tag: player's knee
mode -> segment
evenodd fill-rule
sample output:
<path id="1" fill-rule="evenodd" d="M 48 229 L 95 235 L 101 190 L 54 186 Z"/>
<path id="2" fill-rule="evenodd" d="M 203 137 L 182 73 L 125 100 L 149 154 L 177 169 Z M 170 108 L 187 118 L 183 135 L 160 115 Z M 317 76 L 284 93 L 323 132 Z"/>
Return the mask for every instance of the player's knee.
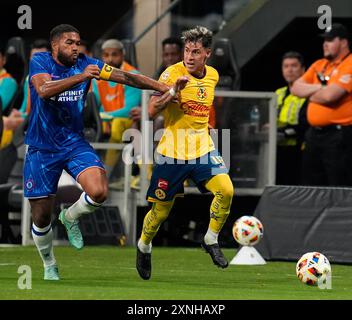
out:
<path id="1" fill-rule="evenodd" d="M 222 198 L 222 202 L 227 203 L 231 203 L 234 195 L 234 188 L 231 182 L 223 184 L 220 190 L 221 198 Z"/>
<path id="2" fill-rule="evenodd" d="M 51 223 L 51 215 L 52 213 L 53 199 L 49 197 L 47 198 L 38 199 L 34 200 L 30 200 L 31 211 L 32 219 L 35 225 L 40 228 L 43 228 L 47 226 Z"/>
<path id="3" fill-rule="evenodd" d="M 100 186 L 95 186 L 93 190 L 91 190 L 89 196 L 96 202 L 100 203 L 104 202 L 107 198 L 108 193 L 108 189 L 107 186 L 103 185 L 98 185 Z"/>
<path id="4" fill-rule="evenodd" d="M 222 192 L 223 196 L 228 199 L 232 199 L 234 195 L 234 188 L 232 184 L 227 184 L 229 185 L 224 186 Z"/>
<path id="5" fill-rule="evenodd" d="M 51 215 L 38 213 L 39 212 L 32 212 L 32 219 L 34 224 L 39 228 L 44 228 L 50 224 L 51 222 Z"/>

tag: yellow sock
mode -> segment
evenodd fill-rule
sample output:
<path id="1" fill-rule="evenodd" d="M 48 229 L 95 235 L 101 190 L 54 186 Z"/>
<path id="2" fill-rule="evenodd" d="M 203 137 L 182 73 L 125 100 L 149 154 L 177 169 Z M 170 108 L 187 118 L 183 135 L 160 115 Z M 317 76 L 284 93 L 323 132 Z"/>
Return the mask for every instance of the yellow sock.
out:
<path id="1" fill-rule="evenodd" d="M 205 185 L 206 189 L 212 192 L 214 196 L 210 209 L 210 217 L 209 230 L 216 234 L 219 234 L 229 215 L 233 196 L 234 194 L 234 190 L 232 182 L 230 178 L 227 174 L 220 174 L 211 178 Z"/>
<path id="2" fill-rule="evenodd" d="M 153 203 L 152 208 L 147 214 L 144 219 L 141 237 L 142 242 L 147 245 L 151 243 L 152 240 L 156 234 L 159 228 L 162 223 L 168 216 L 175 201 L 170 201 L 168 202 L 157 202 Z"/>

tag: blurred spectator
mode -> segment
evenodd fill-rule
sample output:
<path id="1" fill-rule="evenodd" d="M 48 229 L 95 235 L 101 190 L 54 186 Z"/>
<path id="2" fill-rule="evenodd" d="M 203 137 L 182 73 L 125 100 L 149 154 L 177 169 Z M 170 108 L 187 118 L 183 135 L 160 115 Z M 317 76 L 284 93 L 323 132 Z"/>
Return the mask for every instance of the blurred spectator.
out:
<path id="1" fill-rule="evenodd" d="M 86 54 L 84 55 L 91 56 L 91 54 L 89 50 L 87 41 L 86 41 L 82 39 L 81 38 L 79 49 L 79 53 Z"/>
<path id="2" fill-rule="evenodd" d="M 9 145 L 12 140 L 13 131 L 23 122 L 23 119 L 20 112 L 18 110 L 14 109 L 13 109 L 10 114 L 9 116 L 4 116 L 2 117 L 3 123 L 3 132 L 1 137 L 0 138 L 0 150 L 4 148 L 8 145 Z"/>
<path id="3" fill-rule="evenodd" d="M 342 24 L 334 24 L 321 35 L 324 39 L 323 46 L 324 58 L 318 60 L 312 64 L 305 74 L 294 83 L 291 92 L 303 98 L 309 98 L 307 117 L 311 126 L 307 131 L 305 142 L 305 148 L 303 156 L 303 183 L 307 185 L 333 186 L 352 185 L 352 111 L 352 56 L 349 48 L 350 36 L 348 31 Z"/>
<path id="4" fill-rule="evenodd" d="M 4 47 L 0 45 L 0 96 L 2 108 L 2 110 L 6 110 L 9 106 L 13 99 L 16 93 L 17 89 L 17 84 L 15 79 L 8 73 L 4 67 L 6 63 L 6 59 Z"/>
<path id="5" fill-rule="evenodd" d="M 307 127 L 306 114 L 306 99 L 295 96 L 291 93 L 291 88 L 294 82 L 303 75 L 305 68 L 303 56 L 297 52 L 291 51 L 284 54 L 282 58 L 282 73 L 287 85 L 276 90 L 277 98 L 277 127 L 278 133 L 277 152 L 276 175 L 276 184 L 281 185 L 296 185 L 300 183 L 302 155 L 302 146 L 304 133 Z"/>
<path id="6" fill-rule="evenodd" d="M 123 132 L 132 126 L 133 121 L 130 117 L 130 112 L 133 107 L 140 106 L 141 102 L 141 91 L 140 89 L 108 81 L 95 80 L 93 82 L 93 91 L 100 106 L 102 120 L 103 119 L 109 121 L 104 123 L 105 133 L 110 133 L 110 138 L 109 142 L 117 143 L 121 143 L 122 141 Z M 124 48 L 122 43 L 115 39 L 108 39 L 102 45 L 102 60 L 106 63 L 112 66 L 127 72 L 136 73 L 140 73 L 136 69 L 125 61 L 124 60 Z M 110 175 L 117 162 L 121 152 L 117 150 L 110 150 L 107 151 L 105 163 L 108 176 Z"/>
<path id="7" fill-rule="evenodd" d="M 156 72 L 154 76 L 155 79 L 159 79 L 160 76 L 165 69 L 170 66 L 182 60 L 183 56 L 183 44 L 181 40 L 181 39 L 174 37 L 170 37 L 165 39 L 162 41 L 162 64 Z"/>
<path id="8" fill-rule="evenodd" d="M 42 52 L 46 52 L 51 50 L 48 40 L 39 38 L 39 39 L 34 40 L 32 44 L 31 45 L 31 49 L 29 59 L 31 59 L 35 53 Z"/>
<path id="9" fill-rule="evenodd" d="M 181 61 L 183 57 L 183 44 L 181 39 L 174 37 L 170 37 L 162 40 L 162 63 L 154 75 L 154 79 L 159 79 L 163 71 L 168 67 L 176 63 Z M 135 121 L 139 121 L 141 118 L 141 108 L 137 107 L 132 109 L 130 113 L 131 118 Z M 154 129 L 155 131 L 163 127 L 163 117 L 159 115 L 154 121 Z"/>
<path id="10" fill-rule="evenodd" d="M 23 86 L 23 98 L 21 106 L 19 110 L 21 113 L 23 117 L 25 117 L 29 114 L 30 110 L 30 99 L 29 82 L 29 78 L 27 74 Z M 37 39 L 32 43 L 31 48 L 29 59 L 33 59 L 32 58 L 35 53 L 41 52 L 45 52 L 50 51 L 50 45 L 48 41 L 44 39 Z"/>

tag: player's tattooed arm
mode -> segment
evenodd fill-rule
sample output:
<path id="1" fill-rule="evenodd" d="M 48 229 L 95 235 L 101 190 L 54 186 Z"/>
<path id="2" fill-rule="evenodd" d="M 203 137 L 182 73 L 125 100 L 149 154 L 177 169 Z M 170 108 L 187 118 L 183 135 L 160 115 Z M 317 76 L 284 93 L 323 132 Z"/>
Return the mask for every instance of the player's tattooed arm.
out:
<path id="1" fill-rule="evenodd" d="M 123 84 L 142 89 L 148 89 L 158 91 L 162 93 L 170 89 L 168 86 L 164 84 L 154 80 L 146 76 L 139 74 L 135 74 L 123 71 L 119 69 L 110 66 L 105 63 L 100 75 L 100 79 L 107 80 Z"/>
<path id="2" fill-rule="evenodd" d="M 35 89 L 40 97 L 44 99 L 47 99 L 57 95 L 69 89 L 77 84 L 93 78 L 99 79 L 100 70 L 99 70 L 98 66 L 94 65 L 88 65 L 82 74 L 78 74 L 61 80 L 57 80 L 53 81 L 50 75 L 45 73 L 33 76 L 31 80 L 33 84 Z"/>
<path id="3" fill-rule="evenodd" d="M 184 88 L 189 80 L 188 78 L 183 76 L 177 79 L 176 82 L 170 89 L 160 96 L 152 96 L 149 103 L 148 108 L 149 118 L 153 118 L 167 107 L 170 102 L 174 99 L 177 99 L 180 90 L 184 89 Z"/>

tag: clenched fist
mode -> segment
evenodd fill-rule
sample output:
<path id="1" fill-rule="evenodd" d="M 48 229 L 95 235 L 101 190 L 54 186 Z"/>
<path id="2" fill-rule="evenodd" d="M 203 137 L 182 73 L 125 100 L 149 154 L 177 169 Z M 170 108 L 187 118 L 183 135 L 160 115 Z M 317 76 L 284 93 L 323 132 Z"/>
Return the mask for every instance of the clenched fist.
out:
<path id="1" fill-rule="evenodd" d="M 181 90 L 184 89 L 187 84 L 187 83 L 189 80 L 189 78 L 185 76 L 181 76 L 183 77 L 179 77 L 176 81 L 175 86 L 174 84 L 174 89 L 176 92 Z"/>
<path id="2" fill-rule="evenodd" d="M 83 76 L 84 75 L 86 79 L 90 79 L 94 78 L 98 80 L 100 79 L 100 70 L 98 66 L 96 65 L 90 64 L 92 65 L 88 65 L 83 72 Z"/>

